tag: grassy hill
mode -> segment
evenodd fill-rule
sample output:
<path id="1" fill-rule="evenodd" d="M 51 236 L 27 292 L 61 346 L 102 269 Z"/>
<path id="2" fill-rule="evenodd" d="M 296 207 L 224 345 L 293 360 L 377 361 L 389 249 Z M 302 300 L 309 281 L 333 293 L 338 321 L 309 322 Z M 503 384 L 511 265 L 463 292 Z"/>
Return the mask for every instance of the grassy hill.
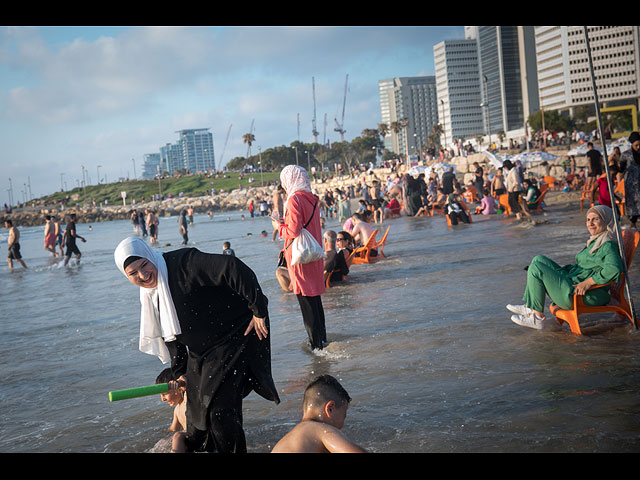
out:
<path id="1" fill-rule="evenodd" d="M 176 198 L 181 192 L 187 197 L 205 196 L 214 186 L 217 192 L 223 190 L 227 192 L 240 187 L 245 188 L 261 186 L 263 180 L 265 185 L 279 180 L 279 172 L 264 172 L 261 179 L 261 173 L 251 173 L 239 179 L 237 174 L 228 174 L 228 178 L 217 178 L 195 175 L 149 180 L 134 180 L 104 184 L 86 186 L 86 188 L 78 187 L 68 191 L 51 194 L 33 201 L 37 205 L 47 205 L 58 204 L 61 200 L 67 205 L 83 204 L 85 199 L 87 204 L 91 204 L 93 199 L 101 205 L 106 199 L 109 205 L 122 204 L 121 192 L 126 192 L 127 205 L 134 199 L 139 203 L 144 200 L 149 201 L 154 194 L 170 195 Z M 248 182 L 253 177 L 253 183 Z"/>

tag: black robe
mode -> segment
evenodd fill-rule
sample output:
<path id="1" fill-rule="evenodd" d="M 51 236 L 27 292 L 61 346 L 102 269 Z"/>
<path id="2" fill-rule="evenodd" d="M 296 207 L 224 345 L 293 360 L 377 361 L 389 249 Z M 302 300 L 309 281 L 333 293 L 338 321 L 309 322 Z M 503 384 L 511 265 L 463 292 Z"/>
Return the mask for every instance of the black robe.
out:
<path id="1" fill-rule="evenodd" d="M 187 424 L 201 430 L 207 430 L 208 408 L 215 408 L 211 401 L 222 385 L 229 386 L 244 399 L 252 390 L 266 399 L 280 403 L 271 373 L 270 337 L 259 340 L 254 329 L 246 337 L 244 334 L 253 316 L 264 318 L 268 329 L 269 323 L 266 297 L 263 293 L 254 272 L 245 264 L 234 256 L 204 253 L 194 248 L 184 248 L 162 254 L 167 264 L 169 286 L 182 333 L 176 336 L 176 341 L 165 342 L 171 355 L 171 367 L 176 378 L 184 374 L 187 379 Z"/>

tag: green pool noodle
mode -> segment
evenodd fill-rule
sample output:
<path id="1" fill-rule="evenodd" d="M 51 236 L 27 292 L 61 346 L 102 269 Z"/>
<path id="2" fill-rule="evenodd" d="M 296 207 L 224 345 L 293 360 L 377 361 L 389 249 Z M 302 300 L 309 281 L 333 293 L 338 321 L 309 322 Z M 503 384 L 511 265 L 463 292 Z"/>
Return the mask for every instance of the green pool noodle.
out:
<path id="1" fill-rule="evenodd" d="M 109 392 L 109 400 L 112 402 L 121 400 L 166 393 L 169 391 L 168 383 L 163 383 L 151 385 Z"/>

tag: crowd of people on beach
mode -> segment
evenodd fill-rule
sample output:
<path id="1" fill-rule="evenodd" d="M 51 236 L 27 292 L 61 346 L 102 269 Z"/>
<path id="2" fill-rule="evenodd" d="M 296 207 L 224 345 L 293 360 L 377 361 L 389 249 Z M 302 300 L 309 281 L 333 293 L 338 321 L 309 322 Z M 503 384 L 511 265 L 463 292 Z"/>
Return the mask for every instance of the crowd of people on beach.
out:
<path id="1" fill-rule="evenodd" d="M 325 292 L 327 273 L 338 272 L 343 278 L 348 272 L 348 260 L 353 250 L 366 244 L 377 224 L 396 215 L 434 215 L 439 206 L 440 214 L 448 216 L 451 225 L 461 222 L 471 223 L 471 215 L 491 215 L 507 207 L 498 201 L 499 196 L 507 194 L 509 213 L 519 218 L 533 215 L 535 199 L 540 195 L 538 178 L 525 176 L 521 165 L 505 161 L 502 167 L 489 176 L 476 164 L 475 181 L 463 187 L 450 169 L 440 177 L 432 173 L 428 178 L 388 177 L 385 182 L 376 179 L 372 182 L 329 191 L 322 196 L 314 195 L 306 171 L 300 167 L 288 166 L 281 174 L 281 188 L 275 194 L 271 216 L 274 229 L 273 239 L 282 238 L 284 244 L 276 274 L 282 289 L 296 295 L 311 349 L 323 349 L 326 345 L 326 329 L 321 297 Z M 617 205 L 608 206 L 601 195 L 593 193 L 593 203 L 586 214 L 586 225 L 590 236 L 583 250 L 577 254 L 575 264 L 562 267 L 543 255 L 534 257 L 528 270 L 522 305 L 507 304 L 507 309 L 513 313 L 511 320 L 518 325 L 539 329 L 546 321 L 543 311 L 547 297 L 561 308 L 568 308 L 573 295 L 584 295 L 585 301 L 605 305 L 610 299 L 607 283 L 617 281 L 622 272 L 622 262 L 614 233 Z M 345 390 L 340 405 L 338 391 L 344 390 L 334 378 L 323 378 L 312 383 L 304 394 L 302 420 L 272 448 L 273 452 L 364 451 L 341 434 L 349 400 Z M 614 186 L 621 181 L 633 182 L 634 168 L 640 168 L 640 137 L 632 136 L 634 148 L 611 174 Z M 173 421 L 172 451 L 181 452 L 198 450 L 192 438 L 204 438 L 190 433 L 188 413 L 191 404 L 187 403 L 184 421 L 179 429 Z M 307 246 L 309 250 L 322 249 L 322 258 L 304 263 L 294 260 L 291 244 L 302 235 L 303 228 L 308 230 L 317 245 Z M 234 438 L 239 433 L 224 433 L 224 427 L 210 422 L 205 438 L 218 440 L 200 449 L 207 451 L 224 451 L 222 437 Z M 268 336 L 268 315 L 264 311 L 260 317 L 248 315 L 246 335 L 254 331 L 263 342 Z M 603 159 L 588 162 L 583 188 L 593 185 L 604 188 L 601 171 Z M 331 383 L 331 397 L 322 396 L 322 402 L 310 405 L 314 385 Z M 172 392 L 185 392 L 188 403 L 190 378 L 172 376 Z M 342 228 L 337 231 L 323 228 L 328 218 L 338 220 Z M 269 389 L 253 385 L 264 398 L 277 402 L 277 394 L 269 396 Z M 635 227 L 634 206 L 627 205 L 629 218 Z M 350 200 L 359 202 L 356 212 L 350 210 Z M 625 169 L 626 176 L 617 177 Z M 215 401 L 208 407 L 215 409 Z"/>

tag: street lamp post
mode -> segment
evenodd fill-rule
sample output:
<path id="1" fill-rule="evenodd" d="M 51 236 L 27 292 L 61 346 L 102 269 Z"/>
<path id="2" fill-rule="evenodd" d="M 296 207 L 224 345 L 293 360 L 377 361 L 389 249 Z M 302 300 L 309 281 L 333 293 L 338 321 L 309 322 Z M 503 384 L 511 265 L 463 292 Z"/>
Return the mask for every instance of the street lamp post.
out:
<path id="1" fill-rule="evenodd" d="M 485 90 L 485 102 L 480 106 L 485 106 L 487 110 L 487 130 L 489 142 L 489 149 L 490 151 L 491 143 L 491 127 L 490 114 L 488 96 L 488 80 L 486 75 L 483 75 L 484 84 Z"/>
<path id="2" fill-rule="evenodd" d="M 85 173 L 85 169 L 83 165 L 81 165 L 82 171 L 82 179 L 83 195 L 84 199 L 83 202 L 86 203 L 86 190 Z"/>
<path id="3" fill-rule="evenodd" d="M 404 145 L 405 155 L 405 159 L 407 167 L 408 169 L 410 166 L 409 154 L 408 149 L 407 131 L 408 121 L 408 117 L 407 119 L 406 117 L 402 119 L 400 123 L 403 128 Z"/>
<path id="4" fill-rule="evenodd" d="M 443 125 L 442 129 L 444 138 L 443 144 L 445 147 L 446 148 L 447 141 L 446 138 L 446 130 L 445 113 L 445 109 L 444 102 L 441 98 L 440 103 L 441 101 L 442 111 L 442 119 Z"/>
<path id="5" fill-rule="evenodd" d="M 261 146 L 258 147 L 259 151 L 259 165 L 261 177 L 261 186 L 264 187 L 263 176 L 263 172 L 261 160 Z"/>

